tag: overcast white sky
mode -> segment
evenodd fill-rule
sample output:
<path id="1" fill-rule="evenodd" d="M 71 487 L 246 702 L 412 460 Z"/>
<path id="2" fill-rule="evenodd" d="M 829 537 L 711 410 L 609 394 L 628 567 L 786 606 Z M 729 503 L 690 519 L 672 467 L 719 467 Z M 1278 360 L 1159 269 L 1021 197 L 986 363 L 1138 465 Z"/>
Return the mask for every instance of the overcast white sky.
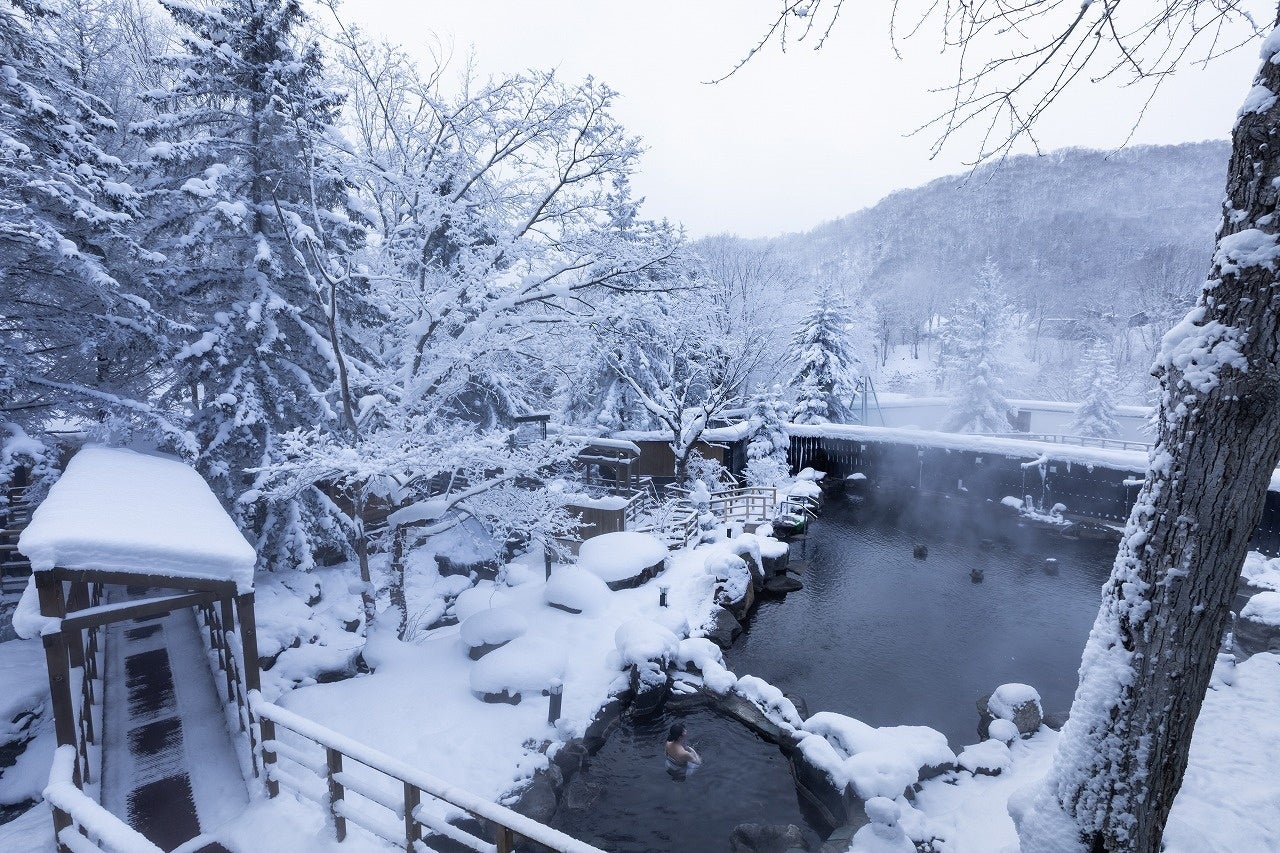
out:
<path id="1" fill-rule="evenodd" d="M 884 20 L 846 15 L 825 48 L 817 53 L 802 44 L 783 55 L 775 48 L 759 56 L 726 82 L 707 86 L 703 82 L 722 75 L 760 36 L 777 7 L 777 0 L 398 0 L 348 0 L 341 12 L 368 30 L 425 54 L 441 42 L 460 58 L 473 48 L 482 72 L 498 73 L 555 66 L 566 79 L 592 74 L 623 94 L 615 113 L 648 147 L 634 188 L 647 199 L 645 214 L 683 222 L 693 237 L 725 232 L 755 237 L 802 230 L 872 204 L 895 189 L 919 185 L 937 176 L 964 171 L 976 151 L 972 142 L 955 141 L 935 161 L 928 158 L 931 137 L 905 135 L 943 109 L 944 97 L 928 91 L 947 83 L 952 60 L 937 55 L 935 37 L 909 43 L 902 61 L 891 55 Z M 1248 46 L 1204 69 L 1187 68 L 1164 86 L 1134 138 L 1134 143 L 1168 143 L 1226 137 L 1256 67 L 1257 48 Z M 1085 146 L 1112 149 L 1123 143 L 1144 97 L 1137 90 L 1106 84 L 1076 87 L 1040 126 L 1044 147 Z M 850 0 L 849 7 L 888 5 Z"/>

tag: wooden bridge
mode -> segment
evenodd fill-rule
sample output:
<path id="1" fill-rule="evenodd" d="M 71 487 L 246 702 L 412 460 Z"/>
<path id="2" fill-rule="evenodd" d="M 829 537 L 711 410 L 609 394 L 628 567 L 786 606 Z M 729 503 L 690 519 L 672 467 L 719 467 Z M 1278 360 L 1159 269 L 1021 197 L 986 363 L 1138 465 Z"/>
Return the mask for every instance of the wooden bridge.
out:
<path id="1" fill-rule="evenodd" d="M 103 448 L 87 448 L 74 458 L 24 531 L 20 543 L 33 564 L 19 619 L 26 636 L 40 636 L 46 652 L 57 747 L 45 795 L 53 816 L 51 843 L 58 851 L 124 853 L 224 853 L 235 846 L 218 830 L 255 802 L 288 794 L 322 810 L 340 842 L 355 825 L 376 844 L 417 853 L 440 839 L 482 853 L 509 853 L 522 838 L 562 853 L 600 853 L 592 847 L 263 700 L 260 692 L 253 589 L 255 555 L 196 472 L 174 460 Z M 486 838 L 447 822 L 445 812 L 476 817 Z M 122 479 L 118 474 L 133 467 L 144 469 Z"/>

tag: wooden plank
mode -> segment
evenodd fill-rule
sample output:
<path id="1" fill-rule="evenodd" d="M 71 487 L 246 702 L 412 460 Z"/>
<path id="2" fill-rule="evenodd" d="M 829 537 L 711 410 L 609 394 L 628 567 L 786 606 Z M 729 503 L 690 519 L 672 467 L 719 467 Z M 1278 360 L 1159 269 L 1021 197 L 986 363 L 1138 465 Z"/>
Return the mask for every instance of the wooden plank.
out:
<path id="1" fill-rule="evenodd" d="M 344 789 L 338 778 L 342 775 L 342 753 L 332 748 L 326 748 L 327 782 L 330 807 L 335 823 L 335 834 L 338 841 L 342 842 L 346 836 L 346 819 L 339 806 L 344 797 Z"/>
<path id="2" fill-rule="evenodd" d="M 63 621 L 63 631 L 77 631 L 123 621 L 166 614 L 185 607 L 204 604 L 216 600 L 215 594 L 210 592 L 199 592 L 182 595 L 166 596 L 87 608 L 67 614 Z"/>

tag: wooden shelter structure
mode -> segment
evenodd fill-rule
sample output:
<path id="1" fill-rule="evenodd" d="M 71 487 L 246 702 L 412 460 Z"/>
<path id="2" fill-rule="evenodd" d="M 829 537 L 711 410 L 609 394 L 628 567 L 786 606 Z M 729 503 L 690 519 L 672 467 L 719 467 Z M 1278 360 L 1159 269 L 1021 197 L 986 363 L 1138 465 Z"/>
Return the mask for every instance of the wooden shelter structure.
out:
<path id="1" fill-rule="evenodd" d="M 631 495 L 642 488 L 639 465 L 642 450 L 638 445 L 631 441 L 605 438 L 593 438 L 577 453 L 576 462 L 582 480 L 589 485 L 602 486 L 615 495 Z"/>
<path id="2" fill-rule="evenodd" d="M 113 623 L 165 615 L 180 608 L 195 607 L 204 617 L 215 658 L 225 675 L 227 694 L 235 699 L 253 753 L 255 727 L 247 697 L 259 687 L 253 582 L 256 554 L 198 473 L 174 458 L 90 445 L 73 457 L 23 532 L 17 547 L 31 561 L 33 577 L 14 621 L 22 634 L 41 636 L 45 650 L 57 743 L 76 750 L 71 780 L 78 789 L 93 778 L 90 746 L 98 742 L 101 727 L 99 658 L 101 630 Z M 63 830 L 74 832 L 72 812 L 53 803 L 54 826 L 60 849 L 71 849 Z"/>

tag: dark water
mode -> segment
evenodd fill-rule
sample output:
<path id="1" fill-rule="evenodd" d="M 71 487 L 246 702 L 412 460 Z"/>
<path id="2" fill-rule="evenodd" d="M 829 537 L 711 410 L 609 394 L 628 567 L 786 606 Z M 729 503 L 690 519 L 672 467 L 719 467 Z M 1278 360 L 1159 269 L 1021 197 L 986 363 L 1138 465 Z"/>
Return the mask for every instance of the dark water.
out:
<path id="1" fill-rule="evenodd" d="M 793 557 L 807 560 L 803 590 L 780 600 L 766 600 L 756 611 L 745 634 L 726 655 L 726 663 L 737 675 L 751 673 L 807 700 L 810 711 L 833 710 L 875 725 L 922 724 L 942 730 L 954 748 L 977 741 L 975 700 L 1005 682 L 1024 682 L 1039 690 L 1046 711 L 1067 711 L 1075 689 L 1081 652 L 1099 606 L 1101 585 L 1108 576 L 1116 545 L 1070 540 L 1022 526 L 998 504 L 964 504 L 943 499 L 920 498 L 893 508 L 872 500 L 839 499 L 828 505 L 804 546 L 793 545 Z M 927 544 L 928 558 L 913 559 L 913 545 Z M 1057 575 L 1044 571 L 1047 557 L 1057 558 Z M 976 584 L 969 575 L 973 568 L 982 568 L 985 579 Z"/>
<path id="2" fill-rule="evenodd" d="M 552 825 L 602 849 L 624 853 L 651 851 L 727 851 L 732 828 L 743 823 L 794 824 L 804 829 L 814 850 L 823 836 L 809 826 L 799 804 L 788 761 L 777 748 L 737 722 L 703 708 L 684 711 L 669 711 L 644 721 L 624 721 L 582 771 L 567 784 Z M 688 727 L 687 740 L 706 762 L 684 781 L 673 781 L 665 769 L 664 751 L 667 729 L 678 720 Z"/>
<path id="3" fill-rule="evenodd" d="M 978 740 L 975 700 L 1005 682 L 1018 681 L 1036 686 L 1048 711 L 1067 710 L 1074 691 L 1081 652 L 1099 604 L 1099 592 L 1115 553 L 1115 545 L 1065 539 L 1022 526 L 999 505 L 968 505 L 912 496 L 895 510 L 880 503 L 840 499 L 830 503 L 804 543 L 793 545 L 793 559 L 808 563 L 802 577 L 805 588 L 782 599 L 764 599 L 753 615 L 744 636 L 726 653 L 726 664 L 738 675 L 753 674 L 807 700 L 809 711 L 837 711 L 876 725 L 923 724 L 942 730 L 956 749 Z M 671 712 L 647 722 L 624 721 L 585 770 L 568 784 L 553 825 L 604 849 L 622 851 L 724 851 L 733 828 L 740 823 L 795 824 L 811 835 L 826 833 L 816 818 L 810 824 L 798 803 L 790 768 L 778 749 L 737 723 L 705 710 Z M 665 731 L 676 719 L 685 722 L 706 765 L 686 782 L 672 783 L 662 766 Z M 913 559 L 915 544 L 929 547 L 925 561 Z M 1045 558 L 1057 558 L 1057 575 L 1045 572 Z M 983 568 L 984 580 L 975 584 L 969 573 Z"/>

